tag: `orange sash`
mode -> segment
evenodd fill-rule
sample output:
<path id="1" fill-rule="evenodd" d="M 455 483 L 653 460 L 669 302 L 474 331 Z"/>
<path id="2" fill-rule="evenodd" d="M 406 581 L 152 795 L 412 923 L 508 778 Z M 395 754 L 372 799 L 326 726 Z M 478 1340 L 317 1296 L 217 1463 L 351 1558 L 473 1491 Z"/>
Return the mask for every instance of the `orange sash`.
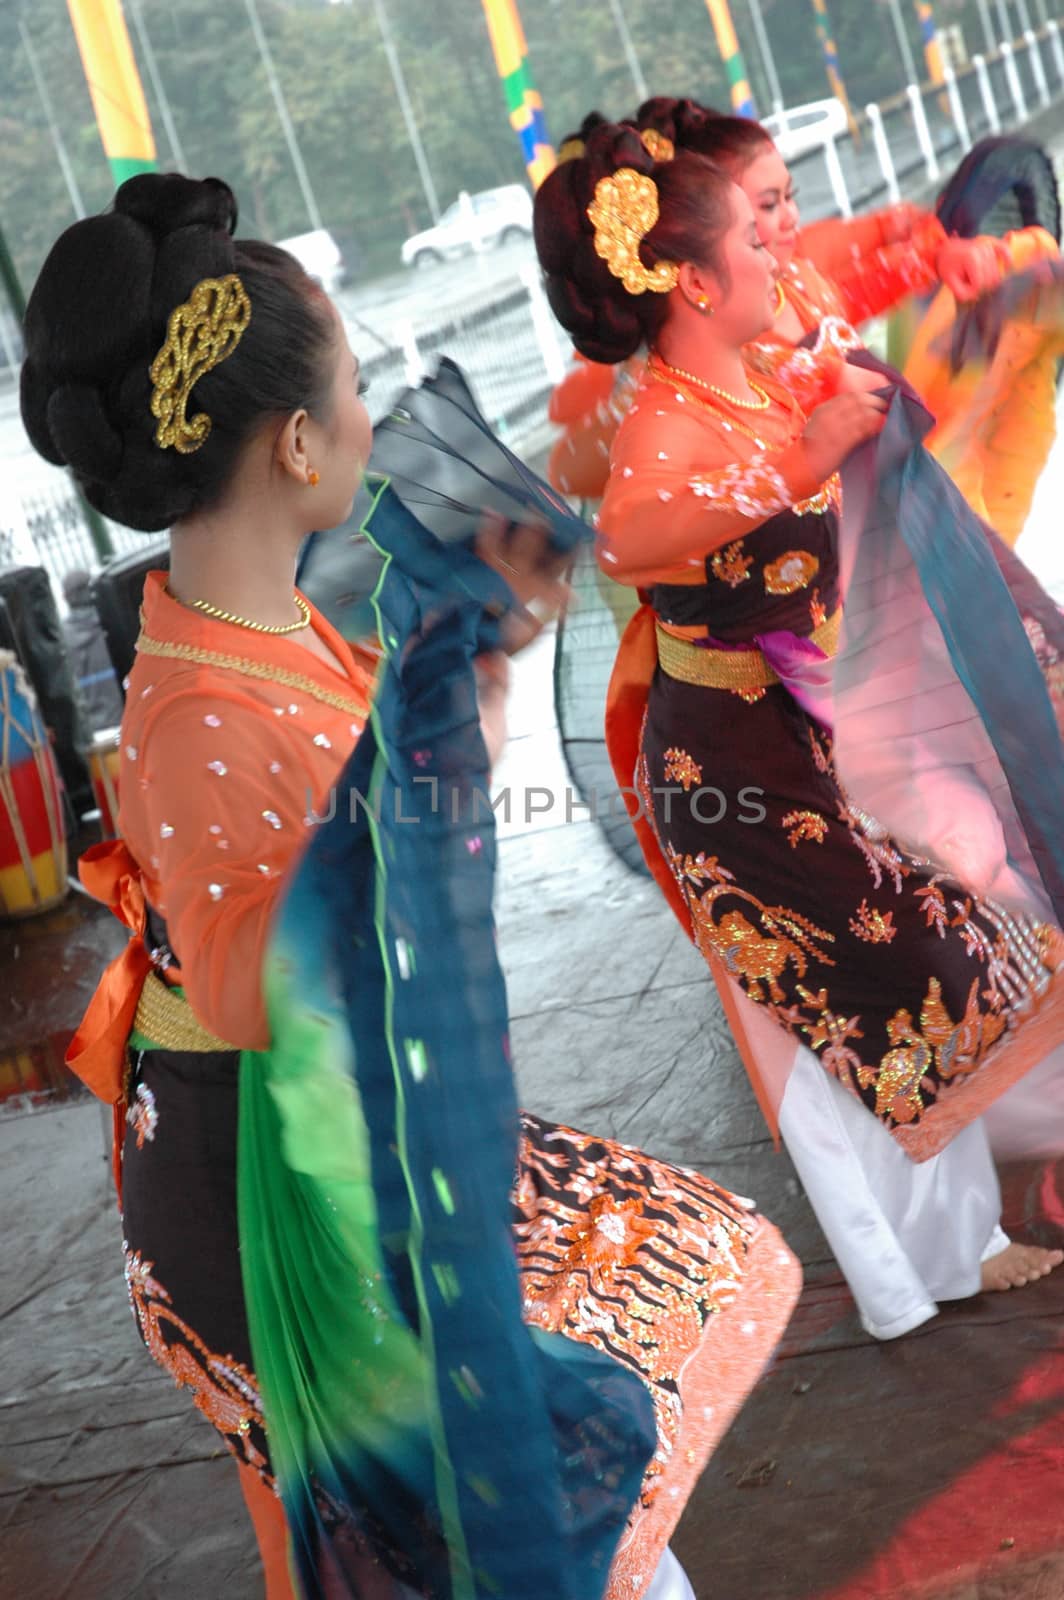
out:
<path id="1" fill-rule="evenodd" d="M 121 1201 L 121 1152 L 124 1133 L 126 1042 L 132 1029 L 140 993 L 152 964 L 143 939 L 146 923 L 146 906 L 137 864 L 120 838 L 90 848 L 78 861 L 79 880 L 92 896 L 103 903 L 132 932 L 124 951 L 108 965 L 66 1052 L 65 1062 L 100 1100 L 113 1107 L 114 1119 L 113 1169 L 117 1191 Z"/>

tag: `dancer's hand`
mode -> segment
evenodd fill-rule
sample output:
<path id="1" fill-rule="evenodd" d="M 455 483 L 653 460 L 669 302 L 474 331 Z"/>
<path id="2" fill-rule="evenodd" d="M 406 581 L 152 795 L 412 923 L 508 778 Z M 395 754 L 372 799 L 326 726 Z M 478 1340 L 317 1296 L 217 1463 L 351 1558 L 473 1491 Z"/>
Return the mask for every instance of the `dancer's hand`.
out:
<path id="1" fill-rule="evenodd" d="M 980 237 L 973 239 L 950 238 L 939 248 L 935 264 L 940 281 L 961 303 L 975 299 L 998 286 L 1011 263 L 1008 249 L 1002 240 Z"/>
<path id="2" fill-rule="evenodd" d="M 489 768 L 494 769 L 506 744 L 507 736 L 506 706 L 510 677 L 509 659 L 503 651 L 478 656 L 474 663 L 481 731 L 487 748 Z"/>
<path id="3" fill-rule="evenodd" d="M 882 231 L 883 244 L 889 245 L 908 241 L 912 236 L 917 225 L 927 214 L 924 209 L 911 202 L 902 202 L 891 207 L 883 214 Z"/>
<path id="4" fill-rule="evenodd" d="M 837 393 L 869 393 L 883 389 L 888 381 L 882 372 L 872 370 L 859 364 L 843 361 L 840 372 Z"/>
<path id="5" fill-rule="evenodd" d="M 528 525 L 511 528 L 502 516 L 488 512 L 483 518 L 477 535 L 476 550 L 479 557 L 501 574 L 514 594 L 518 606 L 503 622 L 503 649 L 511 656 L 526 647 L 570 600 L 572 593 L 562 577 L 571 562 L 571 556 L 558 554 L 551 548 L 548 531 L 543 527 Z"/>
<path id="6" fill-rule="evenodd" d="M 809 418 L 802 437 L 809 466 L 820 483 L 825 482 L 857 446 L 880 432 L 886 419 L 887 403 L 885 399 L 868 392 L 838 394 L 817 407 Z"/>

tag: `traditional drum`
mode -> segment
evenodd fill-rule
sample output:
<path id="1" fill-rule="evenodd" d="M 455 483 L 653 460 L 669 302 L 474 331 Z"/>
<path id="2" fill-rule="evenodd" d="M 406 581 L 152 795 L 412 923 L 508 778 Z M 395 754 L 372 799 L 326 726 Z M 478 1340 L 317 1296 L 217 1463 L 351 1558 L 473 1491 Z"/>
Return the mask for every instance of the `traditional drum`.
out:
<path id="1" fill-rule="evenodd" d="M 55 760 L 37 709 L 35 696 L 11 652 L 0 651 L 0 916 L 13 919 L 43 911 L 59 903 L 67 893 L 67 851 L 58 773 Z"/>
<path id="2" fill-rule="evenodd" d="M 93 792 L 100 815 L 100 826 L 103 840 L 118 838 L 118 782 L 120 758 L 119 731 L 118 727 L 99 731 L 94 737 L 89 756 L 89 768 Z"/>

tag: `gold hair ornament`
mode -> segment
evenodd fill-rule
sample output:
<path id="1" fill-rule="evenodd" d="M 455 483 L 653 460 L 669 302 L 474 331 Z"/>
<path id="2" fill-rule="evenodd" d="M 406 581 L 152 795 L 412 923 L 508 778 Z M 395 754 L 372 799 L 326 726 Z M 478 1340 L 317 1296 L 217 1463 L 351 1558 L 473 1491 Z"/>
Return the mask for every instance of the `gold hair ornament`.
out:
<path id="1" fill-rule="evenodd" d="M 675 156 L 675 147 L 673 141 L 655 129 L 649 128 L 641 131 L 640 137 L 645 148 L 656 162 L 667 162 L 673 160 Z"/>
<path id="2" fill-rule="evenodd" d="M 659 219 L 658 189 L 652 178 L 631 168 L 619 168 L 616 172 L 600 179 L 596 185 L 594 199 L 588 207 L 587 214 L 594 227 L 594 248 L 613 276 L 619 279 L 630 294 L 637 295 L 646 292 L 669 293 L 677 286 L 679 267 L 673 262 L 660 262 L 649 270 L 640 259 L 639 246 Z"/>
<path id="3" fill-rule="evenodd" d="M 169 317 L 166 339 L 149 368 L 153 386 L 150 407 L 158 422 L 154 442 L 163 449 L 173 446 L 180 454 L 192 453 L 203 445 L 212 427 L 210 416 L 201 412 L 188 421 L 185 411 L 194 385 L 234 351 L 251 318 L 251 305 L 244 286 L 236 273 L 219 279 L 205 278 L 196 285 L 187 301 L 175 308 Z"/>

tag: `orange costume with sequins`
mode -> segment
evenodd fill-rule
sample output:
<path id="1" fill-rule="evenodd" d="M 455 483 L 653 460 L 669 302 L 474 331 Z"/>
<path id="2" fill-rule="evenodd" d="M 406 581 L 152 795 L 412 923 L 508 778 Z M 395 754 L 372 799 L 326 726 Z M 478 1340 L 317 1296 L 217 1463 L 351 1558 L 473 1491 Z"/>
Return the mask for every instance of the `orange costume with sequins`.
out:
<path id="1" fill-rule="evenodd" d="M 834 777 L 830 735 L 790 692 L 760 648 L 760 640 L 782 638 L 790 655 L 831 655 L 838 635 L 840 597 L 835 493 L 811 479 L 801 438 L 803 411 L 772 379 L 761 380 L 774 403 L 761 413 L 702 402 L 654 359 L 614 446 L 613 469 L 599 519 L 599 558 L 605 572 L 648 597 L 625 634 L 610 690 L 606 735 L 618 781 L 640 792 L 644 851 L 678 915 L 719 979 L 763 1104 L 772 1116 L 784 1084 L 750 1040 L 749 1000 L 789 1038 L 805 1042 L 917 1161 L 931 1157 L 1046 1052 L 1046 1030 L 1022 1024 L 1033 1000 L 1051 990 L 1064 1017 L 1056 970 L 1062 953 L 1059 933 L 1015 918 L 1003 927 L 999 911 L 951 888 L 852 807 Z M 690 798 L 703 784 L 718 798 L 710 821 Z M 766 813 L 755 827 L 748 823 L 751 808 Z"/>

